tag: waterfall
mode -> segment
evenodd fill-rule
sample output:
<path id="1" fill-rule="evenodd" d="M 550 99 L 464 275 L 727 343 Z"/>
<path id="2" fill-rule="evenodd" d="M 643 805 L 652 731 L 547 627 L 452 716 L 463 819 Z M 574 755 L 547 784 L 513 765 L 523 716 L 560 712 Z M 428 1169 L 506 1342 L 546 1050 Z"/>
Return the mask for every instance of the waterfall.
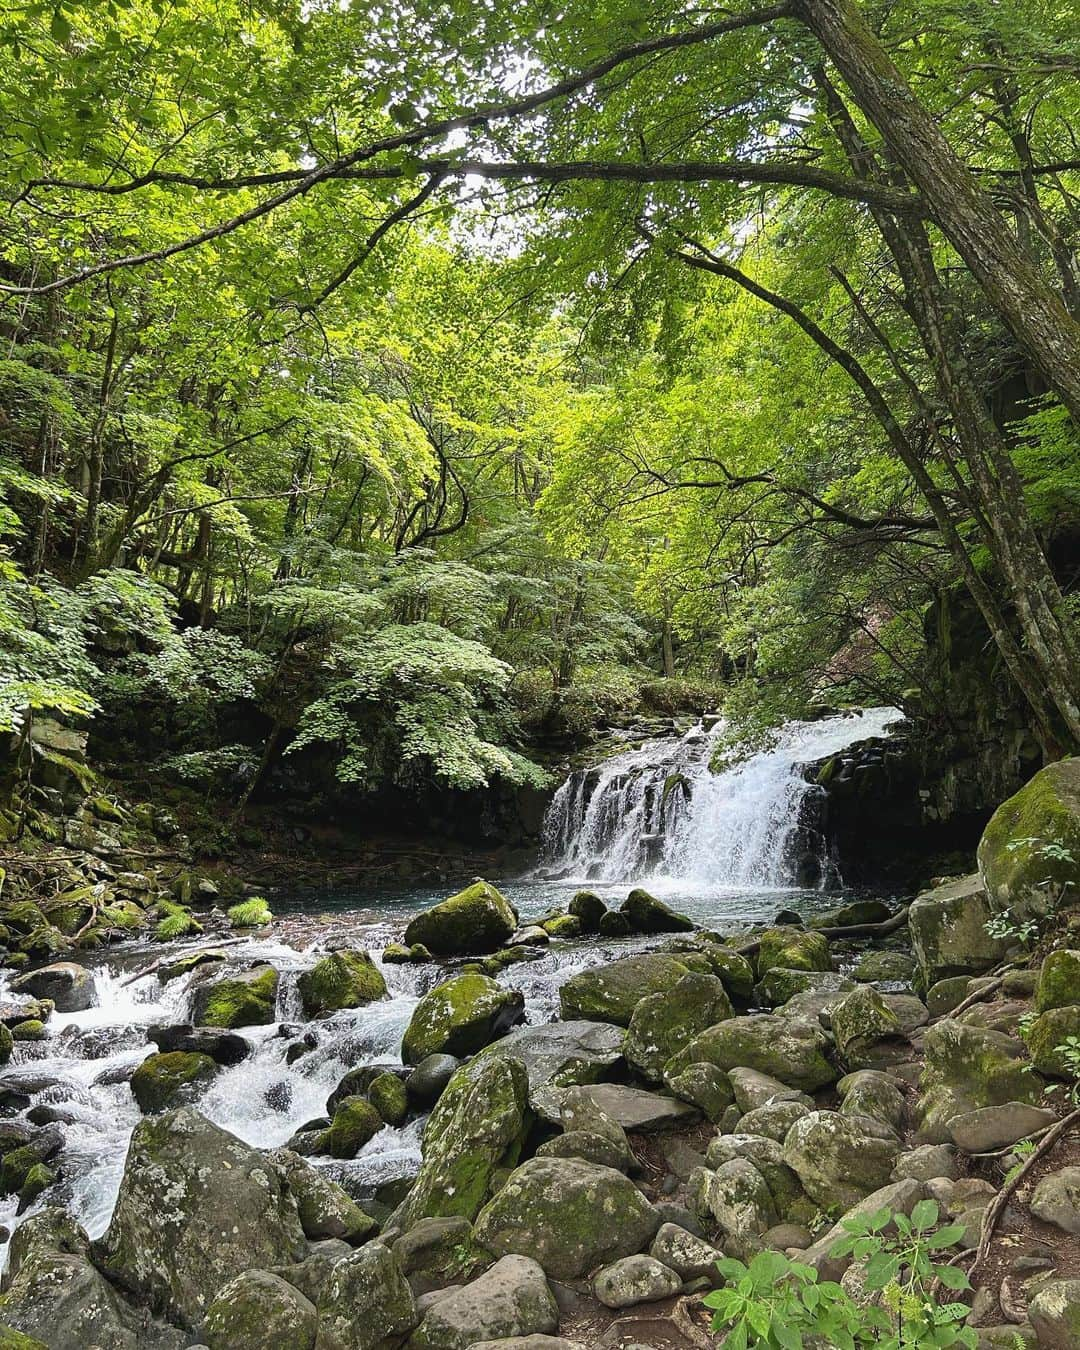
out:
<path id="1" fill-rule="evenodd" d="M 807 796 L 815 791 L 801 768 L 883 734 L 903 716 L 893 708 L 877 708 L 782 726 L 769 748 L 750 754 L 724 771 L 713 773 L 708 766 L 722 724 L 707 730 L 700 724 L 681 737 L 656 740 L 612 756 L 594 768 L 573 773 L 555 793 L 544 823 L 544 871 L 588 880 L 627 881 L 646 876 L 723 887 L 782 887 L 799 881 L 797 848 Z"/>

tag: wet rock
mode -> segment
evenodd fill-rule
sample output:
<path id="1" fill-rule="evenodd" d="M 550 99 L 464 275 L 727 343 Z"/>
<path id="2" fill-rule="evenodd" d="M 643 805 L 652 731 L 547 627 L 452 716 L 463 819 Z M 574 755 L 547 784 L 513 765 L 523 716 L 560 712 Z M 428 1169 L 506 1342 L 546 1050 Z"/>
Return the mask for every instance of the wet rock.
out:
<path id="1" fill-rule="evenodd" d="M 598 1301 L 608 1308 L 619 1309 L 671 1297 L 682 1289 L 683 1281 L 681 1276 L 652 1256 L 639 1254 L 623 1258 L 602 1269 L 593 1279 L 593 1291 Z"/>
<path id="2" fill-rule="evenodd" d="M 1012 1101 L 1034 1103 L 1040 1097 L 1043 1085 L 1038 1075 L 1031 1073 L 1022 1043 L 1003 1033 L 980 1029 L 952 1019 L 943 1019 L 927 1030 L 924 1041 L 925 1066 L 920 1083 L 918 1142 L 951 1142 L 948 1123 L 957 1115 L 983 1107 Z"/>
<path id="3" fill-rule="evenodd" d="M 913 949 L 918 962 L 923 989 L 945 978 L 982 972 L 997 964 L 1003 958 L 1007 944 L 990 936 L 984 927 L 992 915 L 983 884 L 977 874 L 945 883 L 919 895 L 910 907 L 908 918 Z"/>
<path id="4" fill-rule="evenodd" d="M 980 1153 L 1006 1147 L 1053 1124 L 1058 1116 L 1052 1111 L 1018 1102 L 1008 1102 L 1001 1105 L 981 1108 L 955 1116 L 947 1123 L 953 1142 L 967 1153 Z"/>
<path id="5" fill-rule="evenodd" d="M 599 928 L 599 935 L 608 938 L 618 938 L 629 936 L 632 931 L 630 923 L 626 916 L 617 911 L 608 910 L 601 918 Z"/>
<path id="6" fill-rule="evenodd" d="M 258 965 L 249 970 L 221 979 L 203 979 L 195 988 L 193 1003 L 192 1020 L 195 1025 L 234 1029 L 245 1026 L 269 1024 L 275 1020 L 275 1008 L 279 979 L 277 971 L 270 965 Z"/>
<path id="7" fill-rule="evenodd" d="M 338 1159 L 352 1159 L 383 1127 L 383 1121 L 375 1107 L 365 1097 L 353 1096 L 342 1099 L 335 1107 L 330 1126 L 323 1132 L 316 1147 L 316 1152 L 325 1152 Z"/>
<path id="8" fill-rule="evenodd" d="M 714 975 L 688 972 L 669 991 L 650 995 L 638 1002 L 631 1016 L 625 1044 L 627 1061 L 645 1077 L 657 1082 L 662 1080 L 664 1064 L 698 1034 L 734 1014 L 723 983 Z"/>
<path id="9" fill-rule="evenodd" d="M 674 911 L 668 906 L 641 888 L 632 890 L 620 908 L 620 912 L 628 921 L 633 931 L 648 934 L 675 932 L 691 932 L 696 927 L 691 919 Z"/>
<path id="10" fill-rule="evenodd" d="M 761 936 L 756 964 L 759 981 L 774 967 L 792 970 L 827 972 L 831 970 L 828 941 L 821 933 L 787 927 L 767 929 Z"/>
<path id="11" fill-rule="evenodd" d="M 396 1127 L 400 1126 L 405 1122 L 408 1112 L 408 1099 L 404 1083 L 396 1074 L 385 1072 L 375 1076 L 367 1091 L 368 1098 L 386 1124 Z"/>
<path id="12" fill-rule="evenodd" d="M 302 1260 L 307 1248 L 295 1202 L 273 1166 L 259 1153 L 189 1108 L 183 1107 L 143 1119 L 133 1131 L 113 1217 L 97 1248 L 102 1268 L 118 1283 L 190 1329 L 199 1325 L 219 1289 L 238 1268 L 264 1269 L 283 1260 Z"/>
<path id="13" fill-rule="evenodd" d="M 406 1230 L 423 1218 L 457 1216 L 473 1219 L 487 1198 L 493 1177 L 502 1168 L 513 1165 L 519 1155 L 526 1127 L 528 1079 L 522 1062 L 508 1057 L 480 1056 L 456 1071 L 426 1124 L 422 1144 L 422 1162 L 415 1184 L 396 1217 L 399 1226 Z"/>
<path id="14" fill-rule="evenodd" d="M 1053 1281 L 1041 1287 L 1029 1304 L 1028 1317 L 1037 1337 L 1040 1350 L 1075 1350 L 1080 1343 L 1080 1278 Z"/>
<path id="15" fill-rule="evenodd" d="M 267 1162 L 277 1168 L 296 1204 L 298 1216 L 305 1236 L 312 1242 L 335 1238 L 355 1246 L 374 1234 L 378 1228 L 377 1222 L 335 1182 L 320 1169 L 307 1164 L 301 1157 L 287 1149 L 279 1149 L 267 1155 Z"/>
<path id="16" fill-rule="evenodd" d="M 191 955 L 183 957 L 158 968 L 156 974 L 162 984 L 189 974 L 194 970 L 207 964 L 224 962 L 227 958 L 226 953 L 222 951 L 212 950 L 202 950 Z"/>
<path id="17" fill-rule="evenodd" d="M 572 1159 L 534 1158 L 515 1170 L 477 1218 L 476 1240 L 498 1255 L 515 1252 L 531 1256 L 555 1279 L 580 1278 L 597 1266 L 644 1249 L 659 1228 L 659 1216 L 634 1185 L 619 1172 Z"/>
<path id="18" fill-rule="evenodd" d="M 405 944 L 421 943 L 436 955 L 464 955 L 491 952 L 506 944 L 517 928 L 517 914 L 509 903 L 493 885 L 479 880 L 469 887 L 430 909 L 414 917 L 406 929 Z"/>
<path id="19" fill-rule="evenodd" d="M 295 1287 L 278 1276 L 261 1270 L 249 1270 L 230 1280 L 220 1291 L 208 1310 L 202 1333 L 208 1350 L 269 1350 L 273 1347 L 289 1346 L 289 1350 L 311 1350 L 315 1343 L 318 1320 L 315 1306 Z"/>
<path id="20" fill-rule="evenodd" d="M 297 986 L 305 1016 L 310 1019 L 325 1016 L 335 1011 L 356 1008 L 387 996 L 387 988 L 384 978 L 366 951 L 338 950 L 322 958 L 309 970 L 303 972 L 298 978 Z"/>
<path id="21" fill-rule="evenodd" d="M 467 1282 L 492 1263 L 492 1256 L 475 1242 L 472 1225 L 467 1219 L 458 1216 L 423 1219 L 392 1243 L 391 1249 L 415 1296 Z"/>
<path id="22" fill-rule="evenodd" d="M 702 1277 L 718 1278 L 714 1263 L 723 1255 L 717 1248 L 700 1237 L 673 1223 L 664 1223 L 658 1231 L 649 1250 L 651 1256 L 676 1273 L 684 1280 L 691 1280 Z"/>
<path id="23" fill-rule="evenodd" d="M 151 1054 L 135 1070 L 130 1080 L 131 1090 L 142 1112 L 148 1114 L 194 1100 L 202 1093 L 219 1071 L 217 1063 L 207 1055 L 193 1052 L 174 1051 L 166 1053 Z"/>
<path id="24" fill-rule="evenodd" d="M 571 900 L 568 909 L 569 913 L 579 919 L 583 933 L 598 933 L 602 919 L 608 910 L 603 900 L 593 892 L 583 890 L 577 892 Z"/>
<path id="25" fill-rule="evenodd" d="M 543 1270 L 536 1261 L 522 1255 L 506 1255 L 472 1282 L 442 1296 L 426 1312 L 420 1326 L 409 1341 L 409 1350 L 466 1350 L 477 1342 L 548 1333 L 557 1330 L 559 1322 L 558 1309 Z"/>
<path id="26" fill-rule="evenodd" d="M 417 1325 L 418 1317 L 412 1293 L 396 1259 L 390 1250 L 380 1242 L 372 1242 L 337 1262 L 332 1268 L 318 1300 L 318 1329 L 315 1345 L 317 1350 L 390 1350 Z"/>
<path id="27" fill-rule="evenodd" d="M 42 967 L 14 979 L 10 986 L 13 992 L 32 995 L 37 998 L 50 1000 L 59 1013 L 72 1013 L 83 1011 L 92 1005 L 95 984 L 90 973 L 77 963 L 63 961 Z"/>
<path id="28" fill-rule="evenodd" d="M 572 976 L 560 989 L 561 1016 L 566 1020 L 582 1019 L 606 1022 L 628 1028 L 635 1008 L 642 999 L 652 994 L 669 992 L 687 973 L 687 967 L 673 956 L 653 953 L 622 958 Z"/>
<path id="29" fill-rule="evenodd" d="M 531 1094 L 549 1085 L 561 1086 L 595 1082 L 617 1069 L 622 1064 L 625 1033 L 622 1028 L 597 1021 L 577 1020 L 514 1028 L 482 1053 L 486 1056 L 509 1056 L 522 1061 L 527 1071 Z"/>
<path id="30" fill-rule="evenodd" d="M 888 905 L 878 899 L 855 900 L 847 905 L 814 916 L 809 922 L 811 928 L 846 927 L 882 923 L 890 918 L 892 912 Z"/>
<path id="31" fill-rule="evenodd" d="M 667 1085 L 674 1095 L 698 1108 L 713 1123 L 719 1122 L 725 1112 L 731 1105 L 733 1098 L 732 1088 L 727 1075 L 713 1064 L 697 1063 L 688 1066 L 680 1072 L 667 1077 Z"/>
<path id="32" fill-rule="evenodd" d="M 406 1063 L 416 1065 L 433 1053 L 463 1056 L 474 1054 L 513 1026 L 524 1015 L 524 997 L 519 991 L 504 988 L 486 975 L 469 973 L 457 976 L 437 986 L 422 998 L 414 1011 L 402 1043 L 402 1056 Z"/>
<path id="33" fill-rule="evenodd" d="M 147 1036 L 165 1053 L 180 1051 L 207 1055 L 221 1066 L 234 1066 L 250 1056 L 252 1047 L 245 1038 L 233 1032 L 225 1031 L 212 1027 L 195 1027 L 185 1024 L 148 1028 Z"/>
<path id="34" fill-rule="evenodd" d="M 1037 1217 L 1071 1234 L 1080 1235 L 1080 1167 L 1070 1165 L 1045 1175 L 1037 1185 L 1030 1204 L 1031 1212 Z"/>
<path id="35" fill-rule="evenodd" d="M 808 1195 L 823 1208 L 839 1205 L 847 1208 L 888 1183 L 901 1147 L 897 1139 L 880 1138 L 868 1132 L 864 1119 L 829 1111 L 816 1111 L 796 1122 L 783 1143 L 783 1159 L 798 1176 Z"/>
<path id="36" fill-rule="evenodd" d="M 729 1019 L 701 1033 L 665 1066 L 665 1081 L 692 1063 L 706 1062 L 728 1071 L 738 1067 L 748 1067 L 778 1079 L 790 1087 L 811 1091 L 834 1081 L 838 1074 L 826 1055 L 830 1041 L 821 1028 L 771 1015 L 756 1015 Z"/>
<path id="37" fill-rule="evenodd" d="M 405 1081 L 407 1097 L 423 1106 L 431 1106 L 437 1101 L 461 1063 L 457 1057 L 445 1054 L 433 1054 L 425 1057 L 414 1068 Z"/>
<path id="38" fill-rule="evenodd" d="M 1052 912 L 1057 896 L 1080 880 L 1080 758 L 1066 758 L 1046 766 L 995 811 L 985 829 L 977 851 L 979 871 L 994 913 L 1008 912 L 1018 922 L 1030 917 L 1041 918 Z"/>
<path id="39" fill-rule="evenodd" d="M 775 965 L 767 971 L 756 988 L 758 1001 L 769 1007 L 778 1007 L 797 995 L 808 992 L 819 992 L 841 994 L 854 991 L 857 987 L 853 980 L 832 971 L 817 971 L 795 970 Z"/>
<path id="40" fill-rule="evenodd" d="M 580 936 L 582 929 L 580 920 L 575 916 L 568 914 L 557 915 L 542 921 L 541 926 L 544 932 L 551 938 L 568 940 Z"/>

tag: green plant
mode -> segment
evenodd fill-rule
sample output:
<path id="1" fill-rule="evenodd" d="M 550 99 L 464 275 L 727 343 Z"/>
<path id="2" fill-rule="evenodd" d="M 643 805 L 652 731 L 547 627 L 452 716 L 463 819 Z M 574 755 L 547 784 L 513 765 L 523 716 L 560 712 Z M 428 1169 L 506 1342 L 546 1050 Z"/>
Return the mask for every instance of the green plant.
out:
<path id="1" fill-rule="evenodd" d="M 962 1324 L 969 1310 L 963 1303 L 937 1304 L 932 1293 L 937 1284 L 952 1292 L 971 1288 L 965 1271 L 938 1260 L 936 1255 L 960 1244 L 966 1232 L 961 1224 L 938 1227 L 939 1211 L 936 1201 L 924 1200 L 915 1205 L 910 1217 L 883 1208 L 868 1216 L 841 1221 L 847 1235 L 832 1249 L 835 1256 L 851 1255 L 864 1265 L 864 1286 L 868 1292 L 880 1291 L 884 1322 L 876 1344 L 884 1350 L 928 1350 L 932 1347 L 976 1346 L 977 1334 Z"/>
<path id="2" fill-rule="evenodd" d="M 1030 1140 L 1020 1140 L 1012 1150 L 1010 1157 L 1015 1160 L 1005 1175 L 1003 1184 L 1008 1185 L 1015 1180 L 1022 1170 L 1027 1158 L 1035 1151 L 1035 1143 Z"/>
<path id="3" fill-rule="evenodd" d="M 1053 1053 L 1056 1060 L 1063 1065 L 1071 1080 L 1065 1084 L 1055 1083 L 1046 1088 L 1047 1094 L 1061 1091 L 1072 1109 L 1080 1109 L 1080 1036 L 1070 1036 L 1055 1046 Z"/>
<path id="4" fill-rule="evenodd" d="M 253 897 L 229 908 L 227 912 L 232 928 L 246 927 L 264 926 L 271 923 L 273 917 L 266 900 L 262 897 Z"/>
<path id="5" fill-rule="evenodd" d="M 160 920 L 156 926 L 154 935 L 156 940 L 165 941 L 183 937 L 189 934 L 202 932 L 202 927 L 191 914 L 184 910 L 176 909 Z"/>
<path id="6" fill-rule="evenodd" d="M 989 936 L 998 940 L 1015 940 L 1025 948 L 1030 947 L 1039 935 L 1039 926 L 1033 919 L 1020 922 L 1015 921 L 1010 911 L 1005 911 L 988 920 L 983 926 Z"/>

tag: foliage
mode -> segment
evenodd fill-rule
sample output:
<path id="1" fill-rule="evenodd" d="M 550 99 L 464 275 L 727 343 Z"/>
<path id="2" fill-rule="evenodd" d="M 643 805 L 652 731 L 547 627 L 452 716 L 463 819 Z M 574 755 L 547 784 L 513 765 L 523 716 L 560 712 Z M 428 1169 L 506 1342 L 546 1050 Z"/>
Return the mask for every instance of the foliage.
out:
<path id="1" fill-rule="evenodd" d="M 227 912 L 231 926 L 235 928 L 265 926 L 272 922 L 273 917 L 265 897 L 252 897 L 244 901 L 230 907 Z"/>
<path id="2" fill-rule="evenodd" d="M 1062 1065 L 1070 1081 L 1064 1084 L 1059 1083 L 1050 1085 L 1046 1088 L 1046 1093 L 1052 1093 L 1060 1090 L 1070 1109 L 1080 1109 L 1080 1036 L 1069 1036 L 1062 1042 L 1055 1045 L 1052 1052 L 1055 1060 Z"/>
<path id="3" fill-rule="evenodd" d="M 752 1258 L 748 1266 L 733 1258 L 724 1258 L 716 1263 L 727 1285 L 705 1296 L 703 1303 L 713 1311 L 712 1330 L 725 1333 L 724 1345 L 734 1350 L 798 1350 L 806 1344 L 806 1337 L 822 1336 L 838 1350 L 850 1350 L 873 1342 L 860 1325 L 860 1309 L 838 1284 L 819 1280 L 816 1271 L 775 1251 L 763 1251 Z"/>

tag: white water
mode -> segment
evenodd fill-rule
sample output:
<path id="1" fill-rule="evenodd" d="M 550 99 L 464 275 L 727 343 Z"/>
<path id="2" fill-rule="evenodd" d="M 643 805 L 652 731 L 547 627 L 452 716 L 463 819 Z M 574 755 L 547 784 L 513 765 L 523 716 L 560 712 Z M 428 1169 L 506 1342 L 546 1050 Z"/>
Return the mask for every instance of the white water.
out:
<path id="1" fill-rule="evenodd" d="M 795 883 L 793 849 L 807 796 L 814 791 L 800 767 L 843 751 L 860 742 L 881 736 L 903 716 L 893 708 L 877 708 L 804 723 L 792 721 L 779 730 L 771 746 L 718 773 L 710 772 L 709 761 L 722 726 L 707 732 L 699 725 L 680 739 L 655 740 L 606 760 L 597 770 L 572 774 L 554 796 L 545 821 L 545 870 L 585 880 L 629 882 L 646 876 L 671 884 L 701 883 L 713 887 L 784 887 Z"/>

